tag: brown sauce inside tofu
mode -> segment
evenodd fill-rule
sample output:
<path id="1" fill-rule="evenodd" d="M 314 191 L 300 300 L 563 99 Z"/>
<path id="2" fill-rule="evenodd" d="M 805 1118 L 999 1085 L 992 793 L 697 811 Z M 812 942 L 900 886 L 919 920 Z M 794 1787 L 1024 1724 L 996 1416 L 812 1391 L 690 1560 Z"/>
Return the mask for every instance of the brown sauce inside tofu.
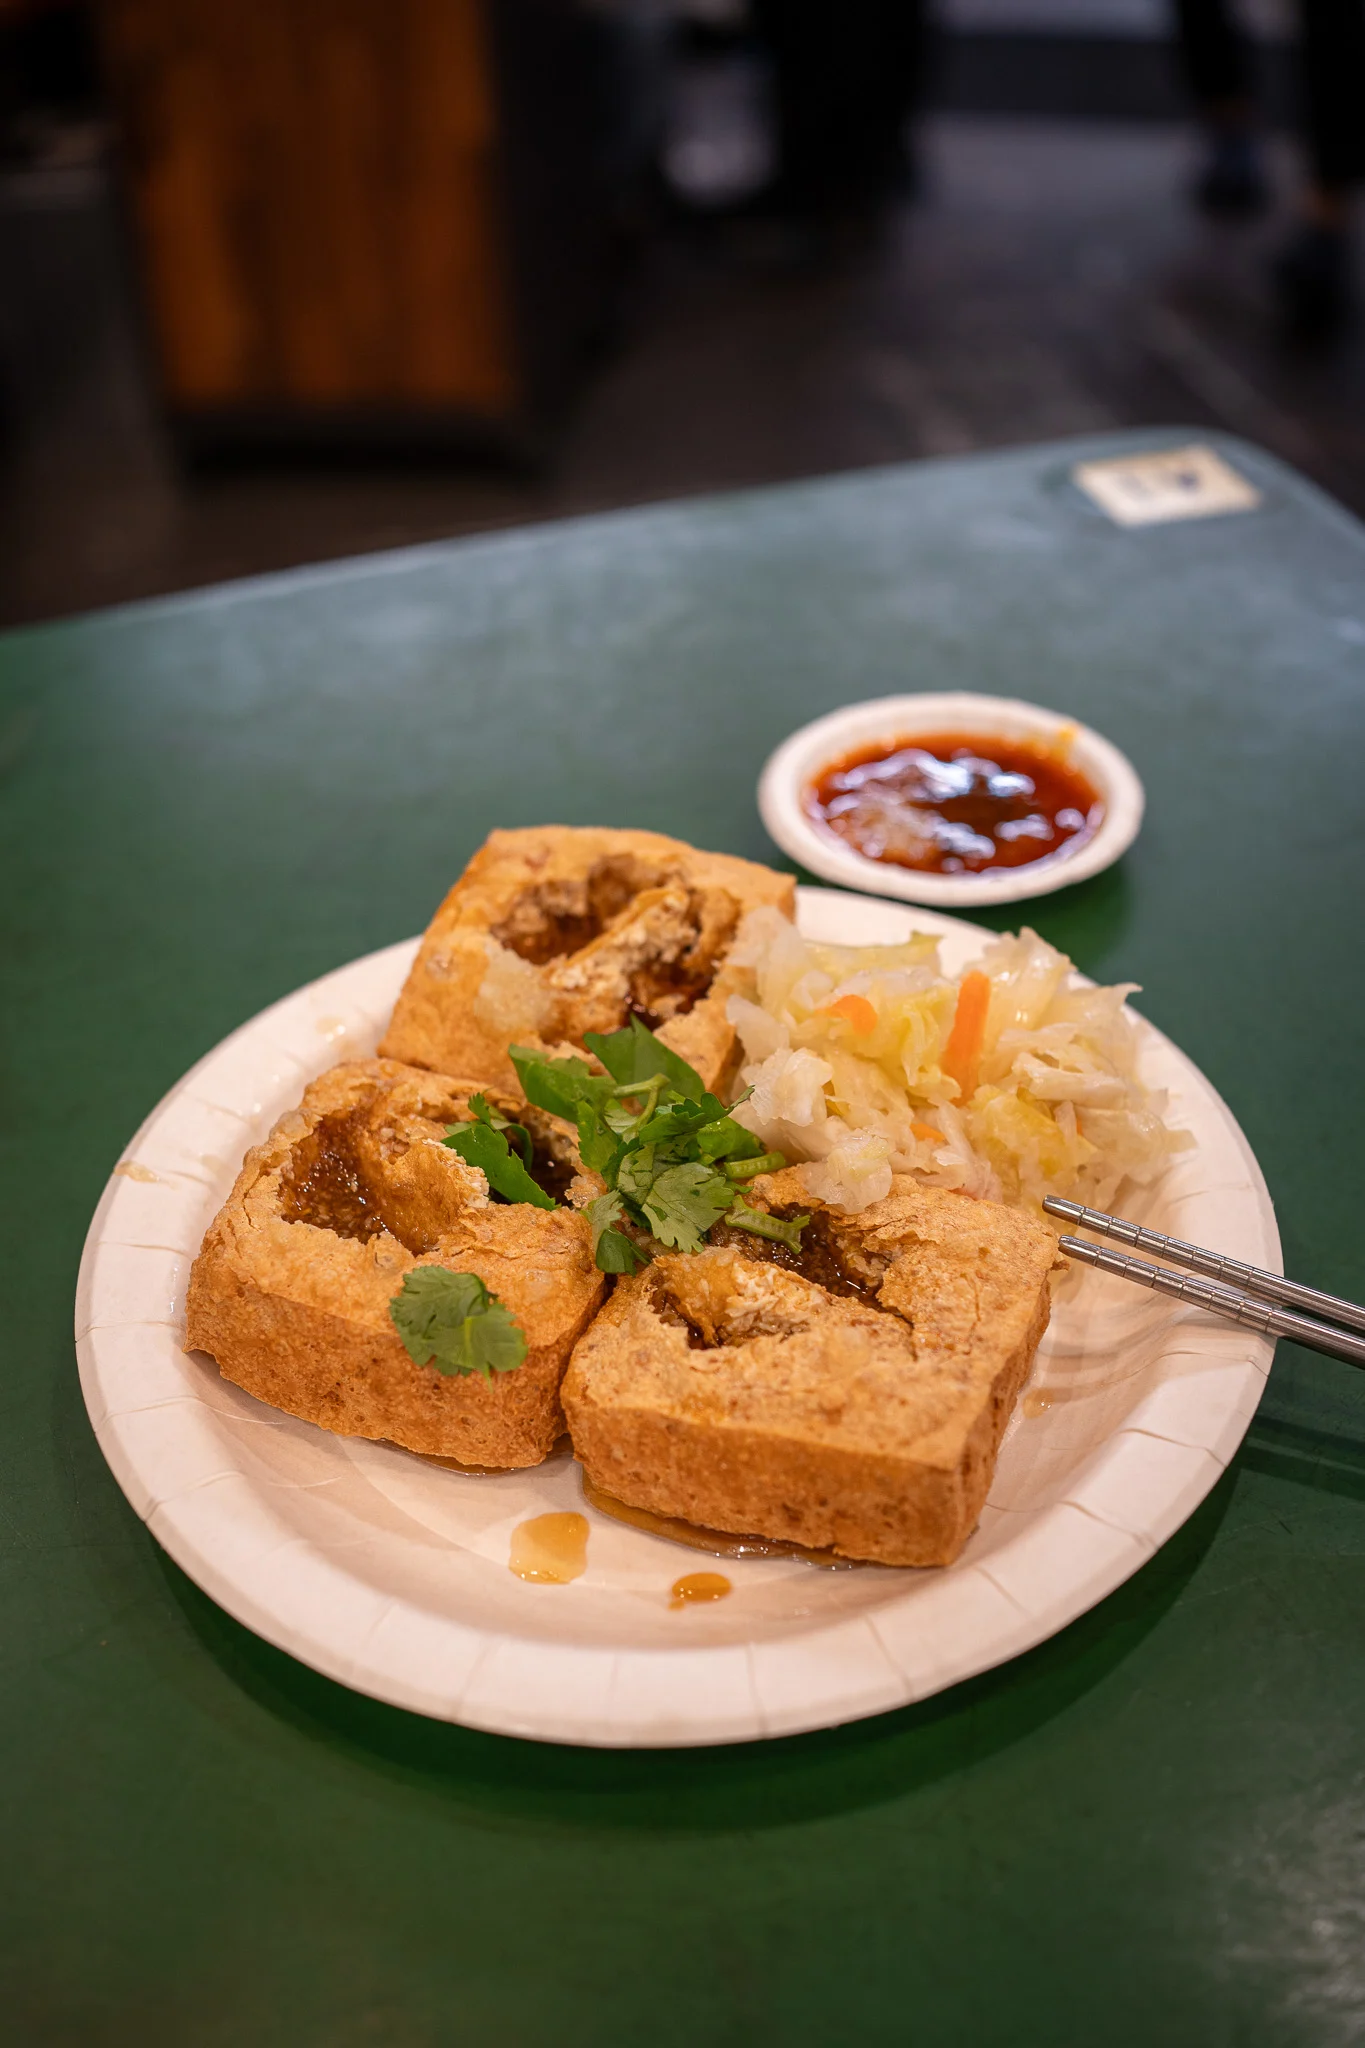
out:
<path id="1" fill-rule="evenodd" d="M 281 1192 L 281 1215 L 284 1221 L 308 1223 L 342 1237 L 368 1241 L 386 1227 L 375 1198 L 359 1169 L 352 1142 L 353 1118 L 347 1115 L 326 1118 L 294 1148 Z"/>
<path id="2" fill-rule="evenodd" d="M 631 976 L 629 1008 L 649 1029 L 689 1012 L 711 988 L 722 953 L 734 934 L 740 907 L 725 890 L 695 891 L 689 891 L 687 916 L 692 935 L 687 948 L 673 958 L 642 962 Z"/>
<path id="3" fill-rule="evenodd" d="M 533 1137 L 530 1176 L 543 1191 L 558 1203 L 563 1204 L 569 1187 L 578 1170 L 571 1160 L 561 1160 L 547 1147 Z M 498 1196 L 494 1195 L 493 1200 L 503 1200 Z"/>
<path id="4" fill-rule="evenodd" d="M 636 1014 L 647 1028 L 653 1029 L 673 1018 L 688 1013 L 708 990 L 714 977 L 716 962 L 712 955 L 692 962 L 685 956 L 679 961 L 646 963 L 631 979 L 631 997 L 628 1014 Z"/>
<path id="5" fill-rule="evenodd" d="M 365 1243 L 386 1229 L 417 1256 L 432 1249 L 433 1244 L 410 1229 L 401 1228 L 385 1211 L 382 1195 L 367 1179 L 356 1155 L 354 1140 L 356 1117 L 351 1113 L 326 1118 L 294 1148 L 281 1189 L 280 1213 L 284 1221 L 306 1223 Z M 533 1140 L 531 1178 L 556 1201 L 561 1203 L 576 1171 L 573 1163 L 559 1160 L 546 1144 Z M 502 1204 L 506 1198 L 490 1190 L 492 1202 Z"/>
<path id="6" fill-rule="evenodd" d="M 591 943 L 644 889 L 659 886 L 665 876 L 626 854 L 599 859 L 586 878 L 533 885 L 517 896 L 502 923 L 493 929 L 493 938 L 531 964 L 541 966 L 579 951 Z"/>
<path id="7" fill-rule="evenodd" d="M 660 1322 L 685 1331 L 689 1348 L 703 1350 L 716 1348 L 705 1335 L 701 1328 L 682 1312 L 656 1274 L 651 1290 L 651 1304 Z"/>
<path id="8" fill-rule="evenodd" d="M 680 881 L 682 877 L 649 867 L 629 856 L 610 856 L 596 863 L 586 879 L 536 884 L 521 892 L 491 936 L 534 966 L 544 966 L 588 948 L 644 891 Z M 720 951 L 732 936 L 739 909 L 725 892 L 689 890 L 685 944 L 669 958 L 644 959 L 632 969 L 621 1022 L 634 1013 L 650 1029 L 690 1011 L 711 987 Z"/>
<path id="9" fill-rule="evenodd" d="M 837 1237 L 822 1215 L 816 1213 L 802 1231 L 800 1253 L 794 1252 L 786 1245 L 722 1223 L 712 1230 L 708 1244 L 730 1246 L 752 1260 L 777 1265 L 819 1286 L 830 1294 L 860 1300 L 871 1306 L 877 1305 L 878 1284 L 852 1271 L 838 1244 Z M 772 1214 L 783 1221 L 807 1212 L 792 1208 L 772 1210 Z"/>
<path id="10" fill-rule="evenodd" d="M 502 925 L 494 929 L 492 936 L 524 960 L 537 967 L 581 950 L 599 934 L 601 927 L 588 913 L 577 913 L 570 908 L 543 904 L 529 904 L 523 897 Z"/>

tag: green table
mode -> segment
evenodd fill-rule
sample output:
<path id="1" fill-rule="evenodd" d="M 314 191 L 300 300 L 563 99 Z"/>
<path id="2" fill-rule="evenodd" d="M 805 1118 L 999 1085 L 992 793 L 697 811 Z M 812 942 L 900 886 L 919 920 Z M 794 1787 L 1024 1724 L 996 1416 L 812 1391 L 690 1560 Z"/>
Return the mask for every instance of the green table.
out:
<path id="1" fill-rule="evenodd" d="M 1027 911 L 1091 975 L 1143 982 L 1142 1004 L 1226 1094 L 1267 1171 L 1291 1271 L 1337 1292 L 1361 1294 L 1365 603 L 1363 530 L 1291 474 L 1244 446 L 1226 451 L 1265 491 L 1259 512 L 1133 531 L 1113 526 L 1068 481 L 1074 460 L 1179 439 L 1152 434 L 887 471 L 384 556 L 86 618 L 0 640 L 5 1182 L 3 1960 L 9 2038 L 25 2043 L 362 2048 L 696 2048 L 696 2044 L 1347 2044 L 1365 2026 L 1365 1376 L 1284 1347 L 1242 1455 L 1178 1537 L 1102 1607 L 1015 1664 L 912 1709 L 816 1736 L 710 1752 L 613 1754 L 542 1748 L 426 1722 L 349 1694 L 246 1634 L 165 1561 L 104 1470 L 79 1400 L 69 1319 L 84 1224 L 118 1150 L 159 1095 L 221 1034 L 304 979 L 416 929 L 490 826 L 555 820 L 649 826 L 738 853 L 770 858 L 752 796 L 763 755 L 792 726 L 843 701 L 911 688 L 972 687 L 1044 701 L 1095 723 L 1131 754 L 1150 792 L 1146 830 L 1118 869 Z"/>

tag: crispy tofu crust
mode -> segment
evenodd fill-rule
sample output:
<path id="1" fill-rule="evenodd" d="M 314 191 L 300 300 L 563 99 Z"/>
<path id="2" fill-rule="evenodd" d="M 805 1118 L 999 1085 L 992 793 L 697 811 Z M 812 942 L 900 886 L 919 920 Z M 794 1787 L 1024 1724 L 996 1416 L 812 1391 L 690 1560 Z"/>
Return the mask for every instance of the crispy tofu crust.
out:
<path id="1" fill-rule="evenodd" d="M 811 1201 L 790 1169 L 754 1183 L 754 1204 L 813 1214 L 805 1263 L 826 1285 L 778 1261 L 791 1256 L 741 1234 L 695 1255 L 658 1257 L 650 1269 L 622 1283 L 575 1349 L 562 1393 L 574 1447 L 592 1484 L 626 1503 L 719 1530 L 781 1538 L 859 1559 L 909 1567 L 949 1564 L 974 1528 L 989 1487 L 1003 1430 L 1047 1324 L 1055 1246 L 1049 1231 L 1020 1212 L 896 1178 L 890 1196 L 854 1217 Z"/>
<path id="2" fill-rule="evenodd" d="M 724 1008 L 736 984 L 724 961 L 743 913 L 762 904 L 793 915 L 794 879 L 743 859 L 697 851 L 681 842 L 649 832 L 549 826 L 492 833 L 443 901 L 429 926 L 380 1048 L 384 1057 L 517 1089 L 507 1046 L 517 1042 L 560 1052 L 581 1048 L 585 1033 L 614 1031 L 636 1012 L 715 1089 L 734 1066 L 736 1042 Z"/>
<path id="3" fill-rule="evenodd" d="M 575 1210 L 492 1202 L 484 1175 L 441 1144 L 448 1124 L 469 1120 L 468 1098 L 480 1085 L 378 1059 L 342 1064 L 321 1077 L 246 1160 L 193 1265 L 187 1299 L 187 1345 L 213 1356 L 223 1376 L 269 1404 L 339 1434 L 389 1440 L 411 1450 L 494 1467 L 533 1466 L 545 1457 L 564 1428 L 559 1389 L 570 1350 L 602 1299 L 605 1281 L 593 1264 L 590 1226 Z M 476 1273 L 518 1319 L 528 1341 L 527 1357 L 516 1371 L 492 1377 L 448 1376 L 411 1360 L 391 1323 L 388 1306 L 407 1273 L 422 1263 Z M 540 1154 L 568 1180 L 577 1162 L 566 1127 L 493 1092 L 496 1105 L 527 1123 Z"/>

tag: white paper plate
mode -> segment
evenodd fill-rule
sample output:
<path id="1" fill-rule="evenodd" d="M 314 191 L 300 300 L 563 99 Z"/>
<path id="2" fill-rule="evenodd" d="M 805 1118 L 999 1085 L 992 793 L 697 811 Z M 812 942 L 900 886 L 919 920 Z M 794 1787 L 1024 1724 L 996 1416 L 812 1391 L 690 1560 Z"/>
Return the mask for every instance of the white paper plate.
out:
<path id="1" fill-rule="evenodd" d="M 797 730 L 775 750 L 761 770 L 757 801 L 765 826 L 776 843 L 809 870 L 845 887 L 949 910 L 1022 901 L 1067 887 L 1109 867 L 1129 848 L 1140 829 L 1145 803 L 1144 787 L 1130 761 L 1110 740 L 1064 714 L 1022 701 L 969 692 L 893 696 L 845 706 Z M 922 872 L 867 858 L 833 833 L 820 828 L 807 813 L 804 793 L 824 769 L 860 748 L 934 733 L 959 732 L 1053 745 L 1065 737 L 1069 757 L 1103 799 L 1104 817 L 1094 835 L 1045 859 L 1015 868 L 953 874 Z"/>
<path id="2" fill-rule="evenodd" d="M 242 1027 L 186 1075 L 136 1134 L 93 1216 L 78 1284 L 76 1332 L 84 1397 L 103 1452 L 132 1505 L 176 1562 L 232 1616 L 333 1679 L 403 1707 L 488 1730 L 552 1741 L 610 1746 L 702 1745 L 797 1732 L 869 1715 L 918 1699 L 1023 1652 L 1074 1619 L 1131 1575 L 1198 1505 L 1235 1451 L 1263 1391 L 1271 1342 L 1090 1273 L 1060 1305 L 1005 1443 L 982 1524 L 949 1570 L 823 1569 L 785 1558 L 724 1563 L 730 1598 L 672 1612 L 668 1588 L 707 1559 L 598 1515 L 582 1501 L 578 1465 L 566 1456 L 527 1474 L 461 1477 L 389 1446 L 339 1438 L 271 1410 L 222 1380 L 207 1357 L 181 1349 L 189 1263 L 243 1156 L 318 1073 L 338 1059 L 372 1054 L 417 942 L 366 957 L 294 994 Z M 1258 1166 L 1231 1114 L 1196 1069 L 1162 1035 L 1144 1026 L 1144 1069 L 1198 1141 L 1175 1165 L 1144 1221 L 1280 1271 L 1276 1222 Z M 990 936 L 952 919 L 817 888 L 800 892 L 800 922 L 809 935 L 859 944 L 900 940 L 911 928 L 942 933 L 944 961 L 954 971 Z M 591 1525 L 586 1575 L 568 1586 L 525 1584 L 507 1569 L 511 1529 L 529 1514 L 580 1509 Z"/>

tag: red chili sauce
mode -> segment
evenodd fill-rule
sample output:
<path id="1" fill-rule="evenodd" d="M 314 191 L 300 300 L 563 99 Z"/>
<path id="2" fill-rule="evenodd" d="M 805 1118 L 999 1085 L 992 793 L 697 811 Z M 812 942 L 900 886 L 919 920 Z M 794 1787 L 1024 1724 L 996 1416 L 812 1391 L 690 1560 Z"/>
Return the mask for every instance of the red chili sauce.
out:
<path id="1" fill-rule="evenodd" d="M 1096 790 L 1057 752 L 1022 741 L 978 734 L 942 733 L 897 740 L 857 750 L 826 768 L 805 793 L 808 814 L 867 858 L 914 869 L 949 874 L 1014 868 L 1048 859 L 1091 838 L 1103 818 L 1103 804 Z"/>

